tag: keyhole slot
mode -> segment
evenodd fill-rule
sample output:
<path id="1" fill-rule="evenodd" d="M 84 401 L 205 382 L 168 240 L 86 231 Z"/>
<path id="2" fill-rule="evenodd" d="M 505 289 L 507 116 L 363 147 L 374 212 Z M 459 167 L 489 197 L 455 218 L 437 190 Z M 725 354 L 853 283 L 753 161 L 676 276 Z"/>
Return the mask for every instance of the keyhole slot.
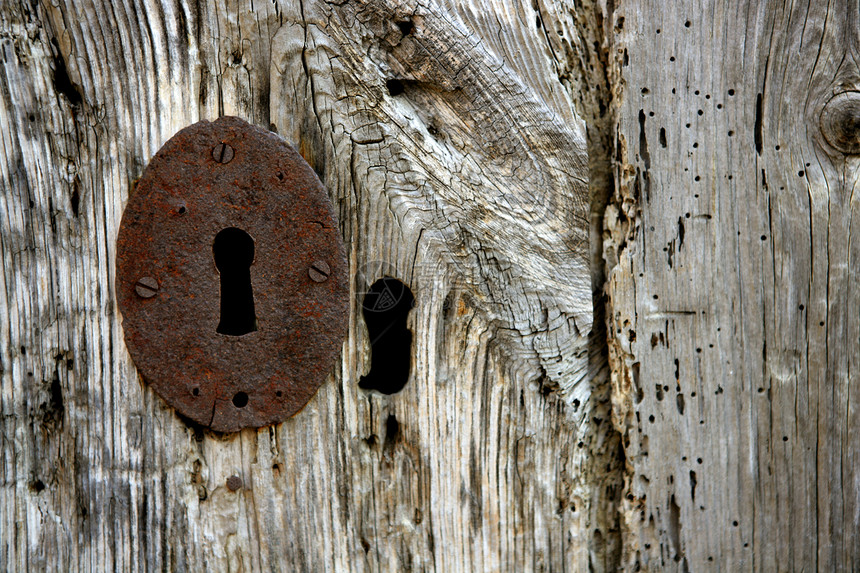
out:
<path id="1" fill-rule="evenodd" d="M 416 302 L 410 287 L 395 278 L 387 276 L 374 282 L 366 294 L 363 303 L 363 313 L 371 344 L 371 365 L 370 372 L 359 380 L 359 387 L 368 390 L 375 390 L 384 394 L 393 394 L 402 390 L 410 377 L 412 333 L 407 327 L 407 317 Z"/>
<path id="2" fill-rule="evenodd" d="M 232 227 L 221 230 L 216 236 L 213 245 L 213 253 L 216 267 L 219 271 L 221 284 L 220 321 L 217 329 L 217 333 L 233 336 L 240 336 L 256 331 L 257 327 L 250 273 L 250 267 L 254 260 L 254 241 L 248 233 L 238 228 Z"/>

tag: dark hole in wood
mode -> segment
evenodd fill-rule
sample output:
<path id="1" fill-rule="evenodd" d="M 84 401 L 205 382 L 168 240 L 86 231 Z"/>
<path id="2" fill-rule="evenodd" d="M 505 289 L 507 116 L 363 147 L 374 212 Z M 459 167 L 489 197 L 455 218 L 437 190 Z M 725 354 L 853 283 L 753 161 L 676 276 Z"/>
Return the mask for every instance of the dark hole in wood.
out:
<path id="1" fill-rule="evenodd" d="M 402 21 L 395 22 L 403 36 L 407 36 L 411 34 L 414 30 L 414 23 L 410 20 L 406 20 Z"/>
<path id="2" fill-rule="evenodd" d="M 232 399 L 233 404 L 238 408 L 244 408 L 248 403 L 248 397 L 247 393 L 240 391 L 235 394 Z"/>
<path id="3" fill-rule="evenodd" d="M 395 79 L 390 79 L 386 81 L 386 86 L 390 95 L 395 96 L 401 95 L 405 90 L 404 84 L 401 80 Z"/>
<path id="4" fill-rule="evenodd" d="M 72 82 L 69 76 L 65 60 L 60 51 L 58 43 L 55 38 L 51 40 L 56 52 L 53 56 L 54 69 L 53 78 L 53 84 L 55 91 L 64 95 L 68 100 L 71 105 L 76 106 L 82 103 L 82 96 L 78 89 Z"/>
<path id="5" fill-rule="evenodd" d="M 252 287 L 250 276 L 250 267 L 254 259 L 254 241 L 244 230 L 232 227 L 223 230 L 217 234 L 213 246 L 215 262 L 221 278 L 221 314 L 217 332 L 225 335 L 240 336 L 257 330 Z"/>
<path id="6" fill-rule="evenodd" d="M 80 194 L 78 187 L 78 183 L 75 181 L 73 188 L 71 197 L 70 202 L 72 209 L 73 214 L 76 218 L 79 216 Z"/>
<path id="7" fill-rule="evenodd" d="M 755 148 L 758 155 L 761 155 L 763 138 L 763 126 L 762 109 L 763 105 L 762 98 L 762 94 L 758 92 L 756 100 L 754 132 L 754 138 Z M 729 90 L 729 95 L 733 95 L 733 90 Z"/>
<path id="8" fill-rule="evenodd" d="M 375 390 L 385 394 L 393 394 L 402 390 L 409 378 L 411 359 L 412 334 L 406 325 L 407 315 L 414 305 L 414 296 L 408 286 L 393 277 L 385 277 L 374 282 L 366 294 L 363 303 L 363 315 L 367 326 L 371 344 L 371 371 L 359 380 L 359 387 L 368 390 Z"/>
<path id="9" fill-rule="evenodd" d="M 43 405 L 43 424 L 47 427 L 56 427 L 63 421 L 64 415 L 64 400 L 58 372 L 55 370 L 54 375 L 49 388 L 50 396 L 47 404 Z M 29 371 L 28 375 L 33 375 Z"/>
<path id="10" fill-rule="evenodd" d="M 384 448 L 391 449 L 396 443 L 400 435 L 400 425 L 394 414 L 389 414 L 386 420 L 386 434 L 384 444 Z"/>

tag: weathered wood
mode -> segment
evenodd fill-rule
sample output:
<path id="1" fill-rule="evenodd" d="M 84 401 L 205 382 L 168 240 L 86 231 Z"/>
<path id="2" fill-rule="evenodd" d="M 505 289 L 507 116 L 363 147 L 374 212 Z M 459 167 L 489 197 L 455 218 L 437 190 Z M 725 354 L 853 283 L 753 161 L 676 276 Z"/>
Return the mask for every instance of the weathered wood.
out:
<path id="1" fill-rule="evenodd" d="M 860 544 L 851 534 L 858 524 L 856 376 L 860 326 L 856 241 L 851 240 L 857 181 L 858 2 L 780 6 L 773 2 L 568 2 L 363 0 L 358 2 L 185 3 L 181 2 L 32 2 L 0 6 L 0 182 L 0 473 L 0 568 L 92 570 L 739 570 L 854 570 Z M 354 278 L 349 333 L 338 368 L 305 410 L 282 425 L 223 437 L 186 424 L 141 382 L 124 348 L 113 288 L 114 241 L 122 209 L 146 162 L 164 141 L 186 124 L 227 113 L 270 128 L 294 143 L 325 181 L 338 212 Z M 370 365 L 370 344 L 361 312 L 362 293 L 384 273 L 403 279 L 413 290 L 411 378 L 402 392 L 388 396 L 357 387 Z M 606 297 L 590 297 L 607 276 Z"/>
<path id="2" fill-rule="evenodd" d="M 574 66 L 557 42 L 579 44 L 582 29 L 566 8 L 511 1 L 438 4 L 374 0 L 336 4 L 317 2 L 96 2 L 29 2 L 0 5 L 0 115 L 3 127 L 0 162 L 0 369 L 2 375 L 0 469 L 0 568 L 27 570 L 564 570 L 611 570 L 619 552 L 615 510 L 618 441 L 610 424 L 600 325 L 592 332 L 591 264 L 588 253 L 589 205 L 584 132 L 562 80 Z M 354 277 L 349 333 L 338 369 L 301 414 L 279 426 L 222 437 L 186 424 L 140 381 L 125 349 L 113 289 L 115 238 L 124 204 L 149 157 L 177 130 L 202 118 L 237 115 L 278 132 L 295 145 L 319 173 L 337 207 Z M 362 292 L 386 271 L 409 283 L 418 303 L 408 319 L 413 335 L 412 376 L 402 393 L 387 396 L 357 388 L 369 365 L 369 343 L 360 311 Z"/>
<path id="3" fill-rule="evenodd" d="M 857 224 L 858 157 L 830 147 L 822 133 L 822 109 L 835 93 L 858 89 L 858 2 L 744 2 L 624 3 L 615 18 L 623 22 L 621 70 L 627 93 L 619 108 L 619 193 L 607 212 L 609 263 L 618 257 L 609 281 L 615 421 L 623 433 L 628 467 L 623 511 L 625 568 L 656 570 L 850 571 L 858 569 L 858 447 L 857 379 L 860 336 Z"/>

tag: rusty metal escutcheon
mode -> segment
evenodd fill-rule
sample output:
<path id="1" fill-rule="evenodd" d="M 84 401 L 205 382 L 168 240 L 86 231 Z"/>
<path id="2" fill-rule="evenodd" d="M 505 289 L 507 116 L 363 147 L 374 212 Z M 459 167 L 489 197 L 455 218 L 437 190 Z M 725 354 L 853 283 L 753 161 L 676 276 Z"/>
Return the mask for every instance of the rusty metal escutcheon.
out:
<path id="1" fill-rule="evenodd" d="M 233 117 L 223 117 L 213 122 L 201 121 L 178 132 L 155 155 L 139 180 L 124 211 L 117 242 L 116 287 L 127 347 L 140 373 L 156 392 L 181 414 L 216 431 L 228 432 L 280 422 L 300 411 L 323 383 L 341 349 L 347 326 L 348 304 L 347 263 L 334 212 L 325 188 L 303 158 L 278 136 Z"/>

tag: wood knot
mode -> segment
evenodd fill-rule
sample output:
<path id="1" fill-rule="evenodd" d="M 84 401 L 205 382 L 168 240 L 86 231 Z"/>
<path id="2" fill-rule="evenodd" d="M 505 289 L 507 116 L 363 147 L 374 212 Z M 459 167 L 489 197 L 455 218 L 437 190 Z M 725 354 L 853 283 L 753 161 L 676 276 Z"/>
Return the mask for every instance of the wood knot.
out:
<path id="1" fill-rule="evenodd" d="M 860 154 L 860 91 L 846 91 L 838 94 L 831 98 L 823 108 L 820 120 L 820 128 L 825 139 L 832 147 L 847 155 Z"/>

